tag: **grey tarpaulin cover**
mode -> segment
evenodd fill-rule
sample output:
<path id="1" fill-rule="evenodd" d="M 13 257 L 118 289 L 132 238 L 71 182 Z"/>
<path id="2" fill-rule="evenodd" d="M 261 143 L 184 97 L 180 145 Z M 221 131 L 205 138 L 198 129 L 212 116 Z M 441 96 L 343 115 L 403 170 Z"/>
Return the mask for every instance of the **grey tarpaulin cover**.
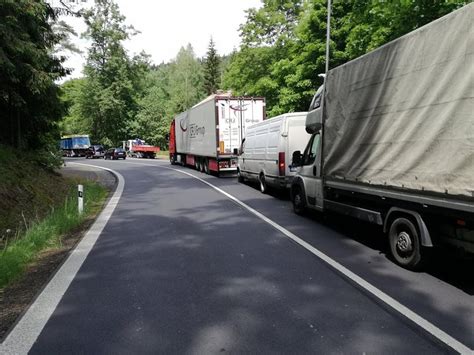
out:
<path id="1" fill-rule="evenodd" d="M 454 195 L 474 197 L 474 2 L 452 13 L 396 40 L 368 54 L 330 71 L 326 79 L 325 124 L 323 153 L 325 174 L 329 179 L 344 179 L 352 181 Z"/>

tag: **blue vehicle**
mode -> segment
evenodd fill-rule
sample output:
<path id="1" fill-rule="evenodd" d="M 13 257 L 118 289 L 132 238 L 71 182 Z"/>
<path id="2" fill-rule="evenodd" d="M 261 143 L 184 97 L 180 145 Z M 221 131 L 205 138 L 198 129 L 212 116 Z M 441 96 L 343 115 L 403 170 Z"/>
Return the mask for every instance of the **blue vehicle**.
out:
<path id="1" fill-rule="evenodd" d="M 90 146 L 91 146 L 89 136 L 87 135 L 70 135 L 62 137 L 60 143 L 60 147 L 63 152 L 63 156 L 73 157 L 80 156 L 86 156 L 86 153 Z"/>

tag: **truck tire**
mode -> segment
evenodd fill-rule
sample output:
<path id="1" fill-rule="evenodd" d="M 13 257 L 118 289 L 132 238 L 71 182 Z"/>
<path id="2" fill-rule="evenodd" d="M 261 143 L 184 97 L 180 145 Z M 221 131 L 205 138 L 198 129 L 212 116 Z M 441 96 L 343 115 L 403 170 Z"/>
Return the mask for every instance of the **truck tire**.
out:
<path id="1" fill-rule="evenodd" d="M 237 178 L 239 183 L 243 183 L 244 181 L 244 179 L 240 171 L 240 169 L 237 169 Z"/>
<path id="2" fill-rule="evenodd" d="M 209 163 L 208 159 L 205 159 L 204 162 L 204 172 L 207 174 L 209 174 Z"/>
<path id="3" fill-rule="evenodd" d="M 291 187 L 291 198 L 293 207 L 293 211 L 298 215 L 303 215 L 306 209 L 306 201 L 304 193 L 301 187 L 297 185 Z"/>
<path id="4" fill-rule="evenodd" d="M 204 164 L 205 166 L 204 162 L 204 159 L 201 159 L 199 163 L 200 165 L 200 172 L 205 172 L 205 169 Z"/>
<path id="5" fill-rule="evenodd" d="M 259 176 L 259 181 L 260 191 L 265 194 L 266 193 L 268 192 L 268 187 L 266 182 L 264 173 L 261 173 Z"/>
<path id="6" fill-rule="evenodd" d="M 401 266 L 410 270 L 418 270 L 422 264 L 420 239 L 417 227 L 410 219 L 402 217 L 394 219 L 390 226 L 389 233 L 389 239 L 391 254 L 397 263 Z"/>

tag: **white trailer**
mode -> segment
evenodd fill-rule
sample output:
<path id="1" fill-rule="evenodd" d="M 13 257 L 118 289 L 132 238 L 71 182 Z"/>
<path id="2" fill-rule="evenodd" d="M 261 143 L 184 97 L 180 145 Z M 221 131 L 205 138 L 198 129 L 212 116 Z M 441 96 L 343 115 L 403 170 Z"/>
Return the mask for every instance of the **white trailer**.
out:
<path id="1" fill-rule="evenodd" d="M 239 152 L 238 167 L 238 175 L 240 183 L 245 179 L 258 181 L 262 193 L 267 192 L 267 186 L 279 188 L 289 188 L 292 179 L 297 172 L 291 170 L 290 162 L 292 152 L 298 150 L 302 151 L 305 147 L 311 135 L 306 132 L 305 125 L 307 112 L 299 112 L 285 114 L 269 119 L 251 126 L 247 129 L 247 133 Z"/>
<path id="2" fill-rule="evenodd" d="M 235 172 L 237 168 L 237 153 L 248 126 L 263 121 L 265 117 L 265 102 L 263 98 L 241 97 L 232 97 L 229 93 L 210 96 L 187 111 L 180 114 L 172 121 L 170 133 L 170 160 L 171 164 L 180 163 L 184 165 L 193 166 L 197 169 L 206 173 Z"/>

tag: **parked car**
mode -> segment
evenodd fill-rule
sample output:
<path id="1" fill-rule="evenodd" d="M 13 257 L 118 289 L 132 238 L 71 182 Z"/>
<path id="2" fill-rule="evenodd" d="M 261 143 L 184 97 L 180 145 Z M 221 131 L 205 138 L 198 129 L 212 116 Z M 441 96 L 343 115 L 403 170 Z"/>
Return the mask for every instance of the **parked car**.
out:
<path id="1" fill-rule="evenodd" d="M 126 153 L 124 149 L 120 148 L 111 148 L 106 151 L 104 159 L 110 159 L 114 160 L 121 159 L 121 158 L 125 160 L 126 158 Z"/>
<path id="2" fill-rule="evenodd" d="M 86 159 L 93 158 L 91 159 L 98 158 L 104 158 L 105 152 L 105 150 L 103 146 L 101 145 L 91 145 L 87 150 L 85 154 Z"/>
<path id="3" fill-rule="evenodd" d="M 290 188 L 292 179 L 297 173 L 292 170 L 290 165 L 291 153 L 296 150 L 303 150 L 311 136 L 305 129 L 306 112 L 284 114 L 253 125 L 247 128 L 246 137 L 243 141 L 239 153 L 237 173 L 239 182 L 241 182 L 245 179 L 259 182 L 261 192 L 265 193 L 269 185 L 281 189 Z"/>

